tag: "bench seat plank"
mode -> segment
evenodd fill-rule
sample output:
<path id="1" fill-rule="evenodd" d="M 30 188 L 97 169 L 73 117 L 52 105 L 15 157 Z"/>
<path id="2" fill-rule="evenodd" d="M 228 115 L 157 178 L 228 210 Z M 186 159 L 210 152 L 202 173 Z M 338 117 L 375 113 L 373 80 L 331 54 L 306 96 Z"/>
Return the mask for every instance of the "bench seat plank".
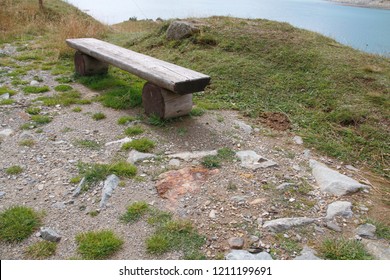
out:
<path id="1" fill-rule="evenodd" d="M 67 39 L 66 41 L 69 46 L 100 61 L 113 65 L 121 69 L 129 72 L 170 91 L 180 94 L 185 94 L 202 91 L 210 83 L 210 77 L 201 73 L 170 63 L 145 55 L 99 40 L 92 38 L 79 38 L 77 39 Z"/>

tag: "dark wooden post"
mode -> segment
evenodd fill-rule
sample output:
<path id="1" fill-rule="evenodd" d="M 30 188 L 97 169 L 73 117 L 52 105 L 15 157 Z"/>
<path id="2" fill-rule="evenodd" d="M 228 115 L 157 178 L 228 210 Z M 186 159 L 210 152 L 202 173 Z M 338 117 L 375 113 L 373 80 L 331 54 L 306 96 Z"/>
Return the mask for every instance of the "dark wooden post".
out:
<path id="1" fill-rule="evenodd" d="M 78 51 L 76 51 L 74 60 L 75 64 L 75 72 L 82 76 L 99 74 L 103 74 L 107 73 L 108 69 L 108 64 L 100 61 L 90 56 Z"/>
<path id="2" fill-rule="evenodd" d="M 187 115 L 191 110 L 193 105 L 192 100 L 192 94 L 181 95 L 162 88 L 147 81 L 143 88 L 142 96 L 142 100 L 146 115 L 155 115 L 163 119 L 165 119 Z"/>

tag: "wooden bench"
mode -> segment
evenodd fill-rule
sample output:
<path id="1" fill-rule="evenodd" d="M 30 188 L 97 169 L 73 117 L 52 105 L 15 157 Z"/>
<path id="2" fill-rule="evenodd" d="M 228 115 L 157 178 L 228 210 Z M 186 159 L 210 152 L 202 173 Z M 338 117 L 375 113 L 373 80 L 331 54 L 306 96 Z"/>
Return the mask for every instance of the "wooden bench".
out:
<path id="1" fill-rule="evenodd" d="M 80 38 L 78 39 L 67 39 L 66 42 L 70 47 L 76 49 L 75 58 L 75 69 L 78 74 L 83 75 L 90 75 L 107 73 L 109 64 L 131 73 L 147 81 L 143 88 L 142 95 L 142 100 L 146 115 L 156 115 L 163 119 L 187 115 L 191 110 L 193 105 L 192 100 L 192 93 L 196 92 L 203 91 L 210 81 L 210 77 L 201 73 L 170 63 L 145 55 L 93 38 Z"/>

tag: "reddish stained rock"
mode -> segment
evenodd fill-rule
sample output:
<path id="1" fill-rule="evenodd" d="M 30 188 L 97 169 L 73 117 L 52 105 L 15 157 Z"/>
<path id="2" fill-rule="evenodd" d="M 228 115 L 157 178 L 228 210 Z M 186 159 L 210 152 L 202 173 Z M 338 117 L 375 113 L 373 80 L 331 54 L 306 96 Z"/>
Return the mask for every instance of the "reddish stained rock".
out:
<path id="1" fill-rule="evenodd" d="M 194 193 L 199 191 L 201 184 L 207 180 L 211 176 L 220 172 L 218 169 L 211 170 L 201 167 L 187 167 L 179 170 L 172 170 L 159 175 L 158 180 L 156 187 L 158 193 L 161 197 L 169 200 L 169 201 L 175 203 L 179 196 L 189 193 Z"/>

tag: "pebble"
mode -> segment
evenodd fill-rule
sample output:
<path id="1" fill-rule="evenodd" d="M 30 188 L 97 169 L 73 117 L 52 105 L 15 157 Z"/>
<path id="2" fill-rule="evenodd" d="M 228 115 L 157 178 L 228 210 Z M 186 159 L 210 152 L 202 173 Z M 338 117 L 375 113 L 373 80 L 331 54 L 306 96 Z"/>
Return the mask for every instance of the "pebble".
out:
<path id="1" fill-rule="evenodd" d="M 303 139 L 299 136 L 295 136 L 293 139 L 293 140 L 296 144 L 301 145 L 303 144 Z"/>
<path id="2" fill-rule="evenodd" d="M 212 219 L 216 219 L 216 211 L 215 210 L 211 210 L 209 214 L 209 218 Z"/>
<path id="3" fill-rule="evenodd" d="M 2 191 L 0 191 L 0 198 L 3 198 L 4 197 L 6 193 Z"/>
<path id="4" fill-rule="evenodd" d="M 39 82 L 35 80 L 33 80 L 30 82 L 30 86 L 35 86 L 39 85 Z"/>
<path id="5" fill-rule="evenodd" d="M 228 240 L 228 243 L 231 249 L 242 249 L 244 246 L 244 239 L 243 239 L 239 237 L 233 237 Z"/>

